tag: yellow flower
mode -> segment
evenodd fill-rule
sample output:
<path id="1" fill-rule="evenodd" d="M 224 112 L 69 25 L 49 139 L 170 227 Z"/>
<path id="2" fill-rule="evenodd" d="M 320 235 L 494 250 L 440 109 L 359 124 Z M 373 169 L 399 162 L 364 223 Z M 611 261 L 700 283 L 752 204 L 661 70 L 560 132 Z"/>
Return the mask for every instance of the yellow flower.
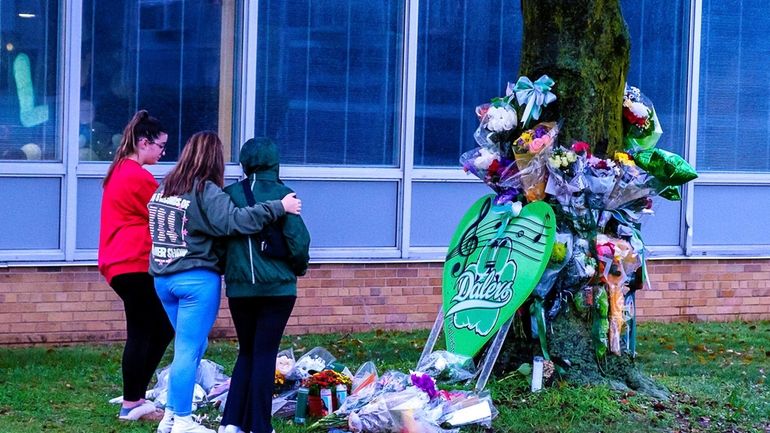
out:
<path id="1" fill-rule="evenodd" d="M 616 153 L 615 154 L 615 160 L 622 164 L 631 166 L 635 166 L 636 165 L 634 161 L 630 157 L 627 153 L 623 152 L 618 152 Z"/>

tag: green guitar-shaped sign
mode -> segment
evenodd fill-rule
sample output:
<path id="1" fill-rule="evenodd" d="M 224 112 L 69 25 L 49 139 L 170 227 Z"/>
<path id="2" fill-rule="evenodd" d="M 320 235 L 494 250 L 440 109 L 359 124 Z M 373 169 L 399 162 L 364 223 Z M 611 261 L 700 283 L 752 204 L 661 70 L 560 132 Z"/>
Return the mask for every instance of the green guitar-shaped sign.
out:
<path id="1" fill-rule="evenodd" d="M 510 206 L 494 206 L 494 195 L 487 195 L 476 202 L 463 217 L 453 237 L 444 266 L 443 285 L 444 325 L 447 347 L 450 352 L 471 356 L 476 355 L 484 345 L 527 299 L 542 276 L 551 253 L 555 238 L 555 217 L 550 206 L 542 202 L 536 202 L 526 205 L 516 217 Z"/>

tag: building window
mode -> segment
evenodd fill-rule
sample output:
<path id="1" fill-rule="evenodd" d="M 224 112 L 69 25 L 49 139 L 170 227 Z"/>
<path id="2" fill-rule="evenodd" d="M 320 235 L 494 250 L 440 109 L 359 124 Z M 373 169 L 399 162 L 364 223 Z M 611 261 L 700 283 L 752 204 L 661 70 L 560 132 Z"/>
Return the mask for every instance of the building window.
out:
<path id="1" fill-rule="evenodd" d="M 767 83 L 770 79 L 768 60 L 770 53 L 770 42 L 766 36 L 766 29 L 770 24 L 768 5 L 765 1 L 728 1 L 704 0 L 702 17 L 699 108 L 697 147 L 697 167 L 699 171 L 746 172 L 770 172 L 770 101 L 767 96 Z"/>
<path id="2" fill-rule="evenodd" d="M 111 161 L 124 126 L 137 109 L 146 109 L 163 123 L 170 132 L 164 160 L 177 160 L 185 141 L 194 133 L 201 130 L 218 130 L 225 144 L 230 142 L 232 106 L 220 107 L 220 103 L 231 101 L 231 86 L 220 86 L 221 80 L 230 83 L 232 76 L 222 76 L 223 62 L 232 61 L 233 28 L 223 28 L 222 23 L 232 11 L 231 2 L 214 2 L 206 0 L 83 0 L 80 123 L 80 161 Z"/>
<path id="3" fill-rule="evenodd" d="M 459 167 L 459 155 L 475 146 L 473 135 L 479 124 L 474 108 L 495 96 L 504 96 L 507 81 L 515 81 L 519 65 L 522 24 L 520 5 L 516 2 L 492 0 L 482 2 L 446 0 L 428 0 L 420 2 L 418 43 L 414 151 L 414 165 L 419 167 L 434 166 Z"/>
<path id="4" fill-rule="evenodd" d="M 255 136 L 265 136 L 275 139 L 281 151 L 282 162 L 301 165 L 398 166 L 398 136 L 404 0 L 363 1 L 357 0 L 322 2 L 305 0 L 289 2 L 277 1 L 259 1 L 255 130 Z"/>
<path id="5" fill-rule="evenodd" d="M 58 2 L 17 2 L 2 2 L 0 9 L 0 160 L 42 160 L 61 161 L 61 153 L 57 138 L 56 120 L 60 94 L 58 88 L 59 67 L 58 60 L 58 25 L 59 17 Z"/>

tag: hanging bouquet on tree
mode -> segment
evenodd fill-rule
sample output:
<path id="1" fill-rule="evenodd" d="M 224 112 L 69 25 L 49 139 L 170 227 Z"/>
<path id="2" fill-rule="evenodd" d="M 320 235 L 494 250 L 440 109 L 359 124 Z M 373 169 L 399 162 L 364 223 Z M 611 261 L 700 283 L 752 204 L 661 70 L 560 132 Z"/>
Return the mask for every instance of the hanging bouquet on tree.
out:
<path id="1" fill-rule="evenodd" d="M 543 158 L 558 133 L 558 127 L 555 122 L 541 123 L 529 128 L 530 123 L 540 118 L 543 107 L 554 101 L 557 97 L 550 91 L 555 82 L 545 75 L 533 83 L 527 77 L 522 77 L 515 83 L 508 83 L 505 96 L 493 98 L 490 103 L 482 104 L 475 109 L 480 123 L 474 134 L 477 147 L 463 154 L 460 161 L 465 171 L 473 174 L 485 182 L 497 195 L 496 204 L 500 205 L 516 201 L 519 195 L 526 196 L 529 201 L 541 200 L 544 196 L 546 173 L 546 164 Z"/>
<path id="2" fill-rule="evenodd" d="M 656 145 L 662 134 L 662 129 L 656 112 L 651 101 L 635 87 L 626 85 L 626 88 L 623 103 L 623 119 L 624 141 L 627 149 L 634 150 L 639 150 L 650 149 Z"/>

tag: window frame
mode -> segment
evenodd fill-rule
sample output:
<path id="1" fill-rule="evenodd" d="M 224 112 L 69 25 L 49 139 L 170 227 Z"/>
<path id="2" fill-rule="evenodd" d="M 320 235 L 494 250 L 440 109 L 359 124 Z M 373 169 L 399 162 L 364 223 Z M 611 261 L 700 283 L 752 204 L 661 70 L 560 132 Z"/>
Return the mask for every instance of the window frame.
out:
<path id="1" fill-rule="evenodd" d="M 314 262 L 366 262 L 443 261 L 447 247 L 414 247 L 410 245 L 412 187 L 420 182 L 470 183 L 479 181 L 456 168 L 414 167 L 414 152 L 415 106 L 417 73 L 418 16 L 420 0 L 405 0 L 404 7 L 399 112 L 398 156 L 396 167 L 282 165 L 281 176 L 287 180 L 318 181 L 392 181 L 398 184 L 396 209 L 397 221 L 396 246 L 392 248 L 313 248 L 312 253 Z M 80 90 L 79 82 L 65 77 L 79 77 L 82 33 L 82 1 L 59 0 L 59 56 L 57 81 L 60 92 L 56 116 L 58 137 L 62 160 L 18 163 L 5 161 L 0 163 L 0 177 L 52 177 L 61 179 L 60 248 L 40 251 L 0 250 L 0 265 L 10 261 L 16 266 L 27 264 L 40 265 L 79 265 L 95 263 L 96 249 L 76 249 L 78 179 L 103 178 L 110 162 L 79 163 L 78 146 L 69 144 L 78 142 Z M 728 245 L 693 245 L 693 213 L 696 187 L 721 186 L 770 186 L 770 177 L 765 173 L 723 172 L 706 172 L 683 188 L 683 204 L 679 219 L 680 245 L 650 247 L 652 257 L 675 259 L 709 257 L 770 257 L 770 244 L 739 247 Z M 255 120 L 256 58 L 258 11 L 258 1 L 234 0 L 236 33 L 232 83 L 233 124 L 230 128 L 234 142 L 242 143 L 252 135 Z M 691 165 L 696 166 L 702 16 L 703 0 L 691 0 L 687 59 L 686 122 L 684 154 Z M 162 177 L 172 169 L 174 163 L 161 163 L 147 168 L 157 177 Z M 228 180 L 241 178 L 241 168 L 235 163 L 227 163 L 225 173 Z"/>

